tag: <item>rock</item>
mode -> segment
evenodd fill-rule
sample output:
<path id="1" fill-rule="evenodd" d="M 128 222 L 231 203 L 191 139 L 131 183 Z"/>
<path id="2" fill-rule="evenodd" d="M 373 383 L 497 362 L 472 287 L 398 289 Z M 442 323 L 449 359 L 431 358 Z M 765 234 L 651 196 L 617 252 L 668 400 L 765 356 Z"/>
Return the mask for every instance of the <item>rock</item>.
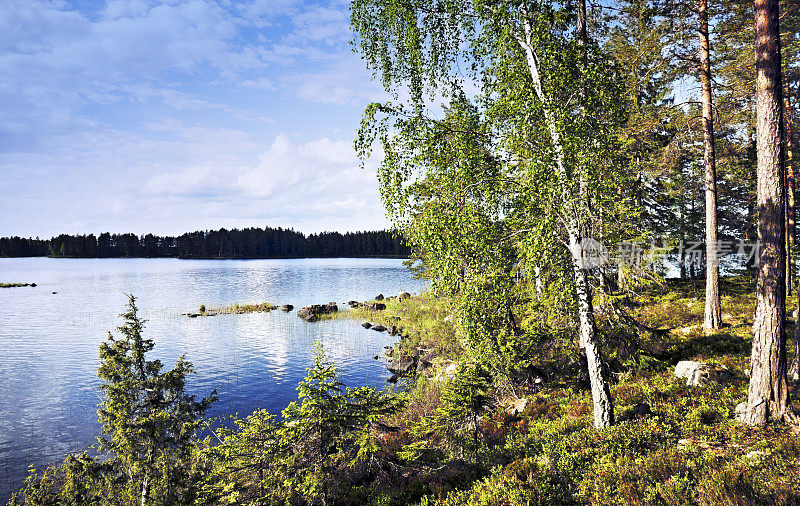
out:
<path id="1" fill-rule="evenodd" d="M 386 308 L 385 304 L 381 303 L 370 303 L 372 304 L 367 304 L 364 306 L 366 310 L 375 311 L 385 310 Z"/>
<path id="2" fill-rule="evenodd" d="M 506 407 L 506 412 L 511 415 L 517 415 L 523 412 L 527 406 L 529 401 L 525 397 L 514 400 Z"/>
<path id="3" fill-rule="evenodd" d="M 389 331 L 390 335 L 395 336 L 398 334 L 398 330 L 396 326 L 391 326 L 389 329 Z"/>
<path id="4" fill-rule="evenodd" d="M 292 311 L 294 306 L 290 304 L 286 304 L 282 306 L 281 305 L 281 310 L 285 312 L 289 312 Z"/>
<path id="5" fill-rule="evenodd" d="M 620 415 L 619 420 L 620 421 L 632 420 L 642 418 L 653 414 L 650 407 L 648 403 L 639 403 L 630 408 Z"/>
<path id="6" fill-rule="evenodd" d="M 761 450 L 755 450 L 748 452 L 743 458 L 746 460 L 759 460 L 766 455 L 766 452 L 765 452 Z"/>
<path id="7" fill-rule="evenodd" d="M 370 329 L 372 326 L 373 325 L 369 322 L 365 322 L 360 325 L 366 329 Z"/>
<path id="8" fill-rule="evenodd" d="M 730 380 L 734 375 L 724 366 L 719 366 L 700 362 L 688 361 L 681 361 L 675 366 L 674 376 L 678 378 L 686 378 L 686 385 L 700 385 L 711 381 L 721 383 Z"/>
<path id="9" fill-rule="evenodd" d="M 399 293 L 398 300 L 403 301 L 401 300 L 409 299 L 411 296 L 411 294 L 407 292 L 404 292 L 400 294 Z"/>
<path id="10" fill-rule="evenodd" d="M 32 287 L 36 287 L 37 285 L 36 283 L 32 283 L 28 286 Z"/>
<path id="11" fill-rule="evenodd" d="M 326 305 L 315 305 L 303 307 L 297 311 L 297 315 L 307 321 L 311 322 L 319 320 L 319 315 L 338 311 L 338 307 L 334 301 Z"/>
<path id="12" fill-rule="evenodd" d="M 378 294 L 374 299 L 374 300 L 378 300 L 379 301 L 384 299 L 384 296 L 382 294 Z"/>
<path id="13" fill-rule="evenodd" d="M 52 294 L 56 294 L 59 292 L 53 291 Z"/>
<path id="14" fill-rule="evenodd" d="M 390 383 L 394 384 L 397 383 L 397 382 L 399 378 L 396 374 L 393 374 L 387 381 Z"/>
<path id="15" fill-rule="evenodd" d="M 520 369 L 514 374 L 513 379 L 515 384 L 530 386 L 537 386 L 541 385 L 546 381 L 547 377 L 546 373 L 532 364 Z"/>
<path id="16" fill-rule="evenodd" d="M 405 355 L 400 357 L 393 360 L 387 367 L 389 371 L 399 376 L 406 374 L 413 368 L 415 362 L 413 358 L 407 355 Z"/>
<path id="17" fill-rule="evenodd" d="M 201 316 L 199 313 L 188 313 L 188 316 L 192 318 L 195 318 Z M 55 291 L 54 293 L 56 293 Z"/>
<path id="18" fill-rule="evenodd" d="M 429 351 L 420 357 L 420 361 L 424 361 L 431 362 L 431 364 L 434 360 L 438 355 L 438 354 L 434 349 L 433 351 Z"/>
<path id="19" fill-rule="evenodd" d="M 434 372 L 434 368 L 432 362 L 422 359 L 420 359 L 417 364 L 417 368 L 416 369 L 417 373 L 423 374 L 427 378 L 433 377 Z"/>
<path id="20" fill-rule="evenodd" d="M 358 301 L 352 300 L 350 301 L 348 301 L 347 304 L 352 308 L 356 308 L 360 306 L 360 304 Z"/>
<path id="21" fill-rule="evenodd" d="M 379 324 L 380 325 L 373 325 L 371 328 L 372 330 L 380 332 L 386 331 L 388 329 L 384 326 Z"/>
<path id="22" fill-rule="evenodd" d="M 443 321 L 448 323 L 452 323 L 454 319 L 454 315 L 450 314 L 452 315 L 447 315 L 443 320 Z"/>
<path id="23" fill-rule="evenodd" d="M 456 373 L 457 369 L 457 364 L 453 363 L 450 363 L 445 369 L 443 373 L 444 376 L 448 379 L 453 379 Z"/>
<path id="24" fill-rule="evenodd" d="M 373 358 L 374 360 L 378 360 L 379 359 L 379 355 L 377 355 L 373 356 Z"/>

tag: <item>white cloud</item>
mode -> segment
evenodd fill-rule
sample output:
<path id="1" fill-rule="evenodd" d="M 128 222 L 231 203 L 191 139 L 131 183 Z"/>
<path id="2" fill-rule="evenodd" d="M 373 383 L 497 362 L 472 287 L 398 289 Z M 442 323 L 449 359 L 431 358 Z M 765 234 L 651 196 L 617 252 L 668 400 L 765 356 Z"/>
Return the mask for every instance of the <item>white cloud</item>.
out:
<path id="1" fill-rule="evenodd" d="M 301 195 L 305 198 L 320 198 L 326 201 L 332 201 L 322 192 L 332 192 L 333 195 L 352 194 L 356 189 L 349 185 L 356 183 L 374 186 L 374 176 L 367 176 L 364 172 L 354 173 L 350 170 L 358 164 L 351 143 L 344 141 L 335 141 L 325 138 L 303 144 L 295 144 L 284 134 L 277 136 L 268 150 L 259 156 L 259 164 L 251 169 L 244 172 L 237 180 L 237 186 L 247 195 L 258 198 L 273 197 L 281 194 L 294 196 Z"/>
<path id="2" fill-rule="evenodd" d="M 240 85 L 249 88 L 271 91 L 277 90 L 277 87 L 272 80 L 263 77 L 258 77 L 260 78 L 250 80 L 250 79 L 242 81 Z"/>
<path id="3" fill-rule="evenodd" d="M 0 188 L 7 197 L 0 202 L 0 234 L 44 235 L 63 232 L 96 232 L 107 229 L 162 233 L 223 226 L 292 226 L 305 231 L 361 229 L 384 225 L 374 172 L 360 170 L 349 139 L 365 102 L 386 98 L 347 43 L 351 36 L 346 1 L 255 0 L 242 2 L 201 0 L 109 0 L 104 2 L 0 0 Z"/>

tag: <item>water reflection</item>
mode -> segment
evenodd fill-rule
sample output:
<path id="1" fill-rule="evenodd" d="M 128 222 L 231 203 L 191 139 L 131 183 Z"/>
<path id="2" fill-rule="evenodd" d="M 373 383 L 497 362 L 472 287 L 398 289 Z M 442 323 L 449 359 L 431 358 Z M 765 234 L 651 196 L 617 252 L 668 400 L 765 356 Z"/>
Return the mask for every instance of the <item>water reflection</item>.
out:
<path id="1" fill-rule="evenodd" d="M 421 283 L 413 279 L 398 259 L 320 259 L 236 261 L 184 261 L 169 259 L 33 259 L 0 259 L 0 282 L 37 282 L 37 288 L 0 289 L 0 409 L 0 502 L 5 503 L 11 491 L 19 486 L 29 465 L 40 467 L 93 444 L 98 431 L 96 412 L 98 349 L 108 330 L 115 333 L 129 293 L 137 295 L 141 316 L 147 320 L 145 335 L 156 340 L 155 356 L 170 366 L 184 352 L 198 372 L 188 382 L 189 391 L 202 397 L 219 386 L 220 400 L 212 409 L 210 415 L 245 414 L 262 407 L 277 413 L 296 397 L 295 387 L 313 361 L 312 343 L 321 339 L 349 385 L 382 386 L 387 375 L 383 364 L 371 358 L 394 339 L 386 334 L 364 329 L 356 322 L 347 320 L 306 323 L 292 313 L 275 312 L 196 318 L 181 317 L 181 313 L 197 310 L 202 303 L 208 307 L 258 302 L 299 306 L 332 301 L 364 300 L 377 295 L 421 290 Z"/>

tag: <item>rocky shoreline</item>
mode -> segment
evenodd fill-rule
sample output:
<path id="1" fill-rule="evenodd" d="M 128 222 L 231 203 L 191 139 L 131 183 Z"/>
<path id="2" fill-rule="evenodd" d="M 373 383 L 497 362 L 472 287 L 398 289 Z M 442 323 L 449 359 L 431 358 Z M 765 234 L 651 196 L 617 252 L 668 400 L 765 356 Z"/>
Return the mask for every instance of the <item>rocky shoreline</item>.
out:
<path id="1" fill-rule="evenodd" d="M 361 325 L 366 329 L 381 332 L 387 332 L 391 335 L 401 337 L 396 346 L 387 346 L 384 353 L 387 360 L 387 369 L 392 375 L 387 381 L 395 384 L 400 378 L 421 375 L 434 380 L 452 378 L 457 367 L 452 361 L 439 357 L 439 349 L 413 346 L 409 349 L 405 345 L 409 336 L 405 333 L 400 316 L 381 314 L 388 308 L 384 302 L 395 299 L 403 301 L 411 298 L 411 293 L 405 292 L 398 295 L 386 297 L 380 293 L 370 301 L 362 302 L 351 300 L 346 303 L 352 311 L 358 309 L 375 313 L 379 322 L 364 321 Z M 191 318 L 208 317 L 224 314 L 244 314 L 256 312 L 269 312 L 279 309 L 285 312 L 291 312 L 295 307 L 289 303 L 279 306 L 268 303 L 239 305 L 208 309 L 201 305 L 199 312 L 190 312 L 182 314 Z M 333 301 L 326 304 L 315 304 L 299 308 L 296 313 L 298 317 L 309 323 L 316 322 L 325 317 L 339 312 L 339 305 Z M 380 358 L 377 354 L 374 359 Z"/>

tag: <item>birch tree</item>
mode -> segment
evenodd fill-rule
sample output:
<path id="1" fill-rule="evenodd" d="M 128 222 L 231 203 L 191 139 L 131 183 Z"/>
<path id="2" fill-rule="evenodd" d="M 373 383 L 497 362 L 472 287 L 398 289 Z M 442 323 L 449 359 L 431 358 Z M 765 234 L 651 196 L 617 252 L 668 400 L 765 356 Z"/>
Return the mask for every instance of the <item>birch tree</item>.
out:
<path id="1" fill-rule="evenodd" d="M 583 32 L 569 10 L 558 4 L 518 1 L 426 1 L 354 0 L 351 5 L 351 21 L 363 56 L 380 77 L 385 88 L 401 103 L 403 95 L 410 97 L 407 107 L 387 104 L 369 107 L 356 145 L 361 155 L 367 157 L 372 140 L 380 137 L 386 156 L 381 166 L 382 182 L 395 182 L 383 190 L 392 202 L 413 176 L 416 148 L 409 140 L 418 125 L 436 123 L 425 110 L 438 95 L 453 96 L 466 86 L 478 85 L 480 91 L 475 99 L 481 106 L 488 145 L 504 168 L 494 181 L 502 180 L 505 197 L 501 216 L 506 226 L 518 220 L 504 235 L 518 239 L 518 257 L 528 256 L 537 268 L 543 251 L 559 251 L 572 291 L 580 346 L 586 352 L 597 429 L 614 424 L 613 407 L 603 366 L 593 305 L 592 270 L 584 258 L 586 239 L 603 232 L 618 210 L 611 202 L 621 202 L 617 191 L 622 183 L 612 154 L 614 104 L 613 64 L 591 41 L 579 36 Z M 378 111 L 398 119 L 392 130 L 376 119 Z"/>

